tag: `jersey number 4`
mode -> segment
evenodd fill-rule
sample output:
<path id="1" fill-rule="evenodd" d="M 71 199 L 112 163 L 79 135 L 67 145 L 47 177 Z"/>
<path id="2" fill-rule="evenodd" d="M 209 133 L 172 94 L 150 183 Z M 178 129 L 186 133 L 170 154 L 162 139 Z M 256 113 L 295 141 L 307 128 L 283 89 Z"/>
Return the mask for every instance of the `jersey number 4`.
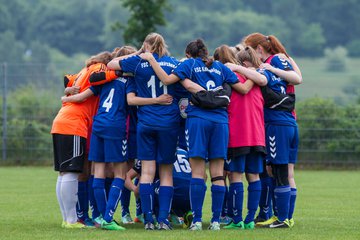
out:
<path id="1" fill-rule="evenodd" d="M 109 112 L 110 108 L 112 107 L 112 103 L 114 94 L 114 90 L 116 89 L 112 88 L 109 93 L 107 97 L 104 102 L 103 101 L 102 107 L 106 108 L 105 111 L 108 112 Z"/>
<path id="2" fill-rule="evenodd" d="M 147 83 L 147 86 L 150 87 L 151 87 L 151 92 L 152 98 L 156 98 L 157 97 L 156 92 L 156 88 L 155 75 L 152 75 L 150 79 Z M 159 84 L 160 88 L 163 87 L 163 94 L 167 94 L 168 92 L 166 84 L 165 86 L 161 81 Z"/>

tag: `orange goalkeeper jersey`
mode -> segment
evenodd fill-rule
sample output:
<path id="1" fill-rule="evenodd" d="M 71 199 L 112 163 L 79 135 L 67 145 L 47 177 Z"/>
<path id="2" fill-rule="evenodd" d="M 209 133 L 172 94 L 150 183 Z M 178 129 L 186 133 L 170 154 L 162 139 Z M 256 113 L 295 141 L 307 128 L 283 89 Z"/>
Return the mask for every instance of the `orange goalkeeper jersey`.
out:
<path id="1" fill-rule="evenodd" d="M 88 137 L 88 128 L 92 125 L 93 117 L 96 113 L 98 106 L 98 97 L 92 96 L 80 103 L 64 103 L 58 113 L 53 122 L 51 133 L 63 134 L 68 135 L 77 135 L 86 138 Z M 88 67 L 83 68 L 79 73 L 75 75 L 71 75 L 68 82 L 66 83 L 68 87 L 71 86 L 80 86 L 80 92 L 84 91 L 90 87 L 89 78 L 92 73 L 107 70 L 106 65 L 99 63 L 92 65 Z"/>

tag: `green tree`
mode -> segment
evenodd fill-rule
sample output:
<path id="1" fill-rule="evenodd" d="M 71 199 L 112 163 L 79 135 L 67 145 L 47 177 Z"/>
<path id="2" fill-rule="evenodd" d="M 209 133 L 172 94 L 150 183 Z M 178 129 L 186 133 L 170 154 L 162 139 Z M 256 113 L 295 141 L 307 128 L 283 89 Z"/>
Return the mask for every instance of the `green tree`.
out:
<path id="1" fill-rule="evenodd" d="M 156 31 L 156 26 L 162 26 L 166 25 L 163 10 L 170 10 L 167 0 L 123 0 L 123 6 L 129 8 L 131 15 L 124 29 L 124 36 L 125 43 L 132 44 L 138 47 L 141 47 L 141 44 L 146 36 L 150 33 Z M 120 24 L 121 28 L 124 26 Z"/>

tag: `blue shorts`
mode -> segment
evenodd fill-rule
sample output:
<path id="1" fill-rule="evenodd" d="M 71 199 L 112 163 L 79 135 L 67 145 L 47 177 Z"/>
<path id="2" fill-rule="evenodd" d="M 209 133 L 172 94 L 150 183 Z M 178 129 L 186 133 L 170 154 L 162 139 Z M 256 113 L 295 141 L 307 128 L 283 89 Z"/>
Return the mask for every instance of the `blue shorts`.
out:
<path id="1" fill-rule="evenodd" d="M 266 124 L 266 142 L 267 154 L 266 159 L 267 163 L 276 164 L 281 164 L 296 163 L 297 159 L 298 144 L 299 140 L 298 135 L 298 130 L 297 126 L 288 126 L 278 125 Z"/>
<path id="2" fill-rule="evenodd" d="M 185 136 L 187 142 L 189 158 L 199 157 L 205 159 L 212 159 L 219 158 L 226 159 L 227 155 L 227 150 L 229 134 L 228 124 L 214 122 L 200 118 L 194 117 L 187 118 Z"/>
<path id="3" fill-rule="evenodd" d="M 122 139 L 108 139 L 97 136 L 95 133 L 92 133 L 91 138 L 90 144 L 89 159 L 90 161 L 99 162 L 124 162 L 128 160 L 127 145 L 126 133 L 124 132 Z"/>
<path id="4" fill-rule="evenodd" d="M 130 160 L 137 159 L 137 143 L 136 132 L 130 132 L 128 136 L 128 159 Z"/>
<path id="5" fill-rule="evenodd" d="M 159 164 L 172 164 L 176 161 L 175 157 L 178 138 L 178 133 L 179 129 L 175 128 L 176 129 L 163 128 L 147 126 L 141 123 L 138 123 L 137 128 L 137 146 L 139 146 L 137 150 L 137 155 L 139 160 L 143 161 L 150 160 L 155 160 Z"/>
<path id="6" fill-rule="evenodd" d="M 264 154 L 259 152 L 250 152 L 249 154 L 243 155 L 226 160 L 224 165 L 225 170 L 232 172 L 247 173 L 252 173 L 254 174 L 263 172 L 263 164 Z"/>

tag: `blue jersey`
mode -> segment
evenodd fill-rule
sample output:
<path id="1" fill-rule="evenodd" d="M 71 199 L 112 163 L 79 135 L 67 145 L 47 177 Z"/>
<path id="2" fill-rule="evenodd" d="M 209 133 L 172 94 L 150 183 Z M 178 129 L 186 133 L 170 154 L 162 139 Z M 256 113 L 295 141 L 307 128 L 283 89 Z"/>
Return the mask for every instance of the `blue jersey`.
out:
<path id="1" fill-rule="evenodd" d="M 264 108 L 264 117 L 265 123 L 270 123 L 280 125 L 287 125 L 296 126 L 296 122 L 294 117 L 291 112 L 275 110 L 267 108 Z M 287 87 L 288 83 L 283 79 L 279 77 L 270 71 L 263 69 L 258 70 L 261 74 L 265 75 L 268 81 L 267 86 L 274 91 L 279 93 L 286 94 Z M 280 69 L 287 71 L 288 70 L 293 70 L 291 64 L 287 61 L 275 55 L 271 60 L 271 65 L 274 64 L 273 66 Z"/>
<path id="2" fill-rule="evenodd" d="M 176 157 L 176 161 L 174 162 L 173 175 L 174 181 L 176 180 L 174 179 L 185 180 L 190 180 L 191 178 L 191 169 L 190 164 L 188 158 L 188 152 L 180 148 L 177 149 Z"/>
<path id="3" fill-rule="evenodd" d="M 173 74 L 177 75 L 182 81 L 187 78 L 198 84 L 204 88 L 208 90 L 216 90 L 220 88 L 225 83 L 233 84 L 238 82 L 238 78 L 231 70 L 221 63 L 215 60 L 210 68 L 206 67 L 205 63 L 199 58 L 190 58 L 179 64 L 174 70 Z M 220 123 L 228 123 L 228 116 L 226 108 L 212 109 L 204 109 L 197 107 L 193 105 L 189 105 L 186 110 L 188 117 L 198 117 L 215 122 Z"/>
<path id="4" fill-rule="evenodd" d="M 93 122 L 93 133 L 101 137 L 111 139 L 121 139 L 126 129 L 127 106 L 126 97 L 127 91 L 131 90 L 127 86 L 128 78 L 120 77 L 115 80 L 105 84 L 97 86 L 93 86 L 90 88 L 94 95 L 99 95 L 100 99 L 99 106 L 98 110 Z"/>
<path id="5" fill-rule="evenodd" d="M 120 61 L 121 69 L 125 72 L 130 72 L 134 74 L 137 94 L 138 97 L 149 98 L 156 98 L 163 94 L 169 94 L 175 97 L 175 85 L 165 85 L 159 80 L 148 61 L 143 60 L 138 56 L 133 56 Z M 180 120 L 179 109 L 175 98 L 171 105 L 151 105 L 139 106 L 138 111 L 138 121 L 146 125 L 165 128 L 177 127 Z M 154 53 L 154 57 L 166 73 L 170 74 L 173 69 L 177 66 L 178 62 L 176 59 L 168 56 L 164 56 L 160 58 Z"/>

